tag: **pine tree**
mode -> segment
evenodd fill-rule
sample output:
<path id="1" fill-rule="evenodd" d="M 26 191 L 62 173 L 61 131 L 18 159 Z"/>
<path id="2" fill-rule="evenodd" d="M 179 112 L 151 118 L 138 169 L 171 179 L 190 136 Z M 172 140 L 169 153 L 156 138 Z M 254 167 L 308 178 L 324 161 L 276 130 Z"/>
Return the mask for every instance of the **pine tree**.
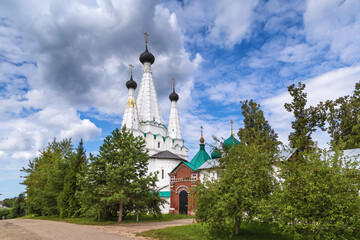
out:
<path id="1" fill-rule="evenodd" d="M 125 209 L 134 209 L 134 206 L 143 206 L 143 210 L 146 211 L 147 207 L 150 202 L 143 204 L 144 199 L 149 199 L 154 200 L 159 203 L 161 201 L 155 183 L 157 179 L 156 175 L 151 173 L 147 173 L 148 169 L 148 152 L 144 149 L 145 145 L 145 140 L 140 137 L 135 137 L 131 132 L 126 130 L 126 127 L 121 130 L 115 129 L 110 136 L 106 137 L 103 144 L 100 148 L 99 155 L 92 159 L 85 179 L 87 180 L 86 187 L 88 191 L 86 191 L 89 195 L 89 202 L 93 202 L 103 209 L 110 206 L 117 205 L 119 211 L 118 222 L 122 222 Z M 158 203 L 157 206 L 157 211 L 159 211 Z"/>
<path id="2" fill-rule="evenodd" d="M 64 186 L 63 190 L 59 196 L 58 201 L 60 212 L 60 217 L 70 217 L 79 214 L 80 210 L 80 202 L 76 194 L 77 192 L 81 190 L 80 186 L 78 183 L 78 179 L 83 172 L 86 166 L 87 160 L 84 147 L 83 148 L 83 143 L 82 138 L 76 151 L 75 154 L 72 154 L 66 174 L 64 181 Z"/>

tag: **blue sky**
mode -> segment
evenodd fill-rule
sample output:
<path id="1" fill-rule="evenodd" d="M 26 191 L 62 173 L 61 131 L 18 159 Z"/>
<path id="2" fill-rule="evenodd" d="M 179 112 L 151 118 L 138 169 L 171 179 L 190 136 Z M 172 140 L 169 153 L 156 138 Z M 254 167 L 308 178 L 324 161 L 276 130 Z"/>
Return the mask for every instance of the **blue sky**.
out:
<path id="1" fill-rule="evenodd" d="M 190 150 L 190 160 L 198 149 L 200 126 L 204 126 L 205 141 L 213 145 L 212 136 L 225 139 L 230 133 L 230 119 L 234 120 L 235 130 L 242 126 L 241 101 L 252 98 L 261 105 L 267 119 L 278 134 L 281 141 L 286 144 L 291 128 L 292 115 L 286 112 L 283 105 L 291 100 L 286 87 L 300 81 L 305 82 L 309 105 L 352 93 L 356 82 L 360 80 L 360 14 L 360 2 L 356 0 L 263 1 L 259 0 L 186 1 L 94 0 L 23 1 L 5 0 L 0 2 L 0 188 L 1 198 L 16 196 L 23 191 L 20 169 L 53 139 L 72 138 L 76 146 L 80 138 L 84 138 L 87 151 L 96 153 L 104 137 L 121 124 L 127 93 L 125 83 L 129 78 L 129 64 L 134 64 L 134 80 L 140 83 L 142 70 L 138 57 L 144 50 L 144 31 L 149 33 L 149 49 L 156 58 L 153 68 L 153 76 L 164 120 L 167 125 L 171 105 L 167 96 L 171 93 L 172 77 L 176 78 L 176 90 L 181 98 L 178 102 L 181 125 L 186 145 Z M 322 147 L 326 147 L 328 135 L 319 131 L 312 136 Z"/>

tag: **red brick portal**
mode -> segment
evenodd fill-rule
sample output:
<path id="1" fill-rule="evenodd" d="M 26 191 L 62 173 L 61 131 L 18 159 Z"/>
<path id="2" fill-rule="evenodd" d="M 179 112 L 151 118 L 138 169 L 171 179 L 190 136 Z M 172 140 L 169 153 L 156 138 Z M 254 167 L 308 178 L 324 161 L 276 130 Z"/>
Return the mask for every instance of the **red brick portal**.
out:
<path id="1" fill-rule="evenodd" d="M 191 169 L 182 162 L 173 172 L 169 174 L 170 178 L 170 209 L 169 213 L 178 214 L 180 213 L 180 194 L 182 191 L 186 191 L 188 196 L 187 213 L 189 215 L 195 215 L 194 210 L 195 206 L 194 197 L 192 191 L 192 187 L 196 187 L 196 183 L 199 182 L 199 173 Z M 182 205 L 182 210 L 184 209 Z"/>

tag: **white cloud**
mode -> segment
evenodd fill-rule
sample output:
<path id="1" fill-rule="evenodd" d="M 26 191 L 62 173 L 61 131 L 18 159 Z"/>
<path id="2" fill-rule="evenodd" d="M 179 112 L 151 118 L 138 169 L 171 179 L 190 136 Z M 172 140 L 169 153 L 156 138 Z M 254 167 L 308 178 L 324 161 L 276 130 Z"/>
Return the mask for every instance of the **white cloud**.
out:
<path id="1" fill-rule="evenodd" d="M 328 47 L 341 58 L 344 62 L 348 63 L 359 62 L 360 48 L 359 42 L 360 42 L 360 17 L 359 13 L 360 5 L 360 1 L 354 0 L 307 0 L 306 10 L 304 14 L 304 21 L 306 36 L 307 40 L 324 48 Z"/>
<path id="2" fill-rule="evenodd" d="M 280 53 L 279 60 L 286 62 L 295 63 L 300 62 L 307 62 L 311 60 L 317 55 L 317 51 L 316 48 L 311 47 L 307 44 L 305 43 L 302 43 L 291 46 L 288 46 L 283 49 Z"/>
<path id="3" fill-rule="evenodd" d="M 355 83 L 360 80 L 360 66 L 353 67 L 350 67 L 338 69 L 310 79 L 303 81 L 306 85 L 305 91 L 307 94 L 308 106 L 312 105 L 315 106 L 321 101 L 334 100 L 341 96 L 350 95 L 353 93 L 355 87 Z M 293 121 L 293 115 L 285 110 L 284 105 L 286 103 L 290 103 L 292 99 L 289 93 L 285 90 L 277 95 L 264 100 L 261 103 L 267 118 L 270 124 L 279 135 L 281 141 L 287 144 L 287 138 L 290 132 L 292 132 L 291 125 L 291 121 Z M 329 136 L 325 133 L 320 133 L 314 134 L 314 140 L 318 141 L 320 147 L 326 147 L 326 145 L 329 141 Z"/>
<path id="4" fill-rule="evenodd" d="M 253 21 L 254 17 L 254 9 L 258 3 L 258 1 L 252 1 L 240 0 L 236 1 L 228 0 L 224 0 L 222 1 L 217 1 L 216 10 L 216 16 L 214 24 L 210 31 L 209 40 L 214 43 L 225 46 L 230 48 L 234 45 L 241 42 L 244 39 L 248 37 L 251 33 L 251 25 Z"/>
<path id="5" fill-rule="evenodd" d="M 4 58 L 0 59 L 0 151 L 1 176 L 9 179 L 19 175 L 19 170 L 55 137 L 59 140 L 66 138 L 92 140 L 101 137 L 102 129 L 95 125 L 95 119 L 100 120 L 101 124 L 107 121 L 119 125 L 125 106 L 127 91 L 125 84 L 129 77 L 129 63 L 134 64 L 134 79 L 140 84 L 142 73 L 142 66 L 138 58 L 145 48 L 143 32 L 150 32 L 149 49 L 155 56 L 156 60 L 153 66 L 154 79 L 161 102 L 170 107 L 168 96 L 171 91 L 171 77 L 177 78 L 177 90 L 183 103 L 191 101 L 191 89 L 193 82 L 191 75 L 201 64 L 202 58 L 200 54 L 194 53 L 194 58 L 184 49 L 184 37 L 176 14 L 165 7 L 152 1 L 81 1 L 29 1 L 25 3 L 21 1 L 2 1 L 0 11 L 0 41 L 4 44 L 0 45 L 0 53 Z M 179 104 L 183 112 L 189 108 L 189 104 Z M 168 115 L 170 109 L 165 109 L 164 114 Z"/>

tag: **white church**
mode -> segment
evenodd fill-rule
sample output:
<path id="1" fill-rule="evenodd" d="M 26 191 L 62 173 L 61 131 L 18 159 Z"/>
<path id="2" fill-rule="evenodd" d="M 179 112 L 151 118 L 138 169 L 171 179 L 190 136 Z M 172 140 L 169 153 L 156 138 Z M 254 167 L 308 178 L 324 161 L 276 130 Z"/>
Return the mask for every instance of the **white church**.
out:
<path id="1" fill-rule="evenodd" d="M 166 199 L 168 202 L 161 211 L 164 213 L 169 213 L 170 202 L 170 179 L 168 174 L 182 161 L 188 161 L 188 154 L 189 150 L 185 147 L 181 132 L 180 121 L 177 109 L 177 102 L 179 97 L 175 90 L 174 78 L 173 81 L 173 90 L 169 97 L 171 103 L 171 107 L 168 127 L 164 124 L 160 109 L 152 75 L 151 65 L 155 62 L 155 57 L 148 51 L 147 42 L 147 35 L 145 32 L 146 42 L 146 50 L 140 55 L 139 59 L 143 66 L 143 72 L 137 99 L 135 99 L 135 91 L 137 84 L 133 79 L 131 69 L 131 75 L 130 80 L 125 83 L 128 90 L 128 97 L 122 123 L 122 128 L 123 126 L 132 131 L 135 136 L 141 136 L 145 138 L 146 142 L 146 149 L 148 149 L 150 158 L 148 168 L 150 172 L 159 171 L 157 186 L 161 189 L 160 196 Z"/>

